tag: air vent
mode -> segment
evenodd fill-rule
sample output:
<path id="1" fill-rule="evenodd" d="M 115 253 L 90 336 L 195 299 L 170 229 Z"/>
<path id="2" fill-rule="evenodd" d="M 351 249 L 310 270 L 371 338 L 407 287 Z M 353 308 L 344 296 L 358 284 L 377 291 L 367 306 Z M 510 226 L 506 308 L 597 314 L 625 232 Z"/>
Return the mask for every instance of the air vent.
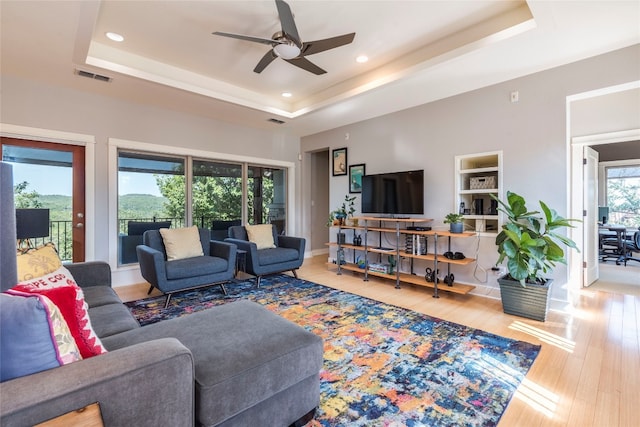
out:
<path id="1" fill-rule="evenodd" d="M 113 78 L 105 76 L 77 69 L 76 68 L 75 73 L 76 74 L 83 77 L 89 78 L 100 81 L 107 82 L 111 82 Z"/>
<path id="2" fill-rule="evenodd" d="M 281 120 L 273 118 L 269 118 L 268 120 L 267 118 L 267 121 L 278 124 L 284 124 L 285 122 Z"/>

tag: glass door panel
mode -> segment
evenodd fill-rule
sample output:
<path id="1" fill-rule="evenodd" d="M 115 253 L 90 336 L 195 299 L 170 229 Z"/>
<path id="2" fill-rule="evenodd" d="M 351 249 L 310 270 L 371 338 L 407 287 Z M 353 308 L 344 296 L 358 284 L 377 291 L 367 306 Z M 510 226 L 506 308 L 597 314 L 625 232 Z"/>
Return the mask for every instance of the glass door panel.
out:
<path id="1" fill-rule="evenodd" d="M 13 165 L 13 176 L 16 208 L 42 208 L 49 209 L 49 237 L 31 240 L 37 246 L 50 241 L 55 244 L 62 261 L 84 262 L 85 249 L 84 213 L 85 209 L 84 195 L 85 187 L 84 147 L 80 146 L 2 137 L 2 160 Z"/>
<path id="2" fill-rule="evenodd" d="M 286 230 L 286 196 L 287 192 L 286 181 L 286 170 L 284 169 L 260 166 L 255 166 L 249 165 L 248 170 L 247 192 L 248 212 L 248 222 L 251 224 L 257 224 L 270 223 L 275 225 L 279 234 L 284 234 Z"/>

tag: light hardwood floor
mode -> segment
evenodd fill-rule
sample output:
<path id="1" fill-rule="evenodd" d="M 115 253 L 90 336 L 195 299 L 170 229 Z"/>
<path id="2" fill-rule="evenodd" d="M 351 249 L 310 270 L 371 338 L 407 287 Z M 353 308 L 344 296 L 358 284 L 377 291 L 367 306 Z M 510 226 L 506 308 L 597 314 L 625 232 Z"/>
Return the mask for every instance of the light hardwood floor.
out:
<path id="1" fill-rule="evenodd" d="M 499 300 L 440 292 L 440 299 L 433 299 L 431 289 L 416 286 L 404 285 L 399 290 L 389 281 L 373 278 L 367 282 L 362 281 L 362 275 L 346 272 L 339 276 L 325 264 L 326 255 L 306 260 L 299 272 L 300 278 L 420 312 L 436 317 L 491 332 L 500 335 L 543 345 L 541 352 L 502 417 L 499 426 L 580 426 L 640 426 L 640 297 L 597 291 L 584 290 L 576 291 L 565 313 L 551 311 L 545 323 L 503 314 Z M 126 301 L 147 297 L 148 284 L 115 288 L 119 295 Z"/>

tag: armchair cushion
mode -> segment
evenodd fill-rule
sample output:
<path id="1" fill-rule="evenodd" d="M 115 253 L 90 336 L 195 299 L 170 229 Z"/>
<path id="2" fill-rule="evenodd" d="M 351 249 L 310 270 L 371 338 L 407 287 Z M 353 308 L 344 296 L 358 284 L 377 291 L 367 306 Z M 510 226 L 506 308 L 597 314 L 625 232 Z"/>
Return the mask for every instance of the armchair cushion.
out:
<path id="1" fill-rule="evenodd" d="M 258 251 L 258 263 L 263 266 L 277 264 L 296 260 L 299 258 L 299 254 L 298 250 L 289 248 L 271 248 Z"/>
<path id="2" fill-rule="evenodd" d="M 168 280 L 180 279 L 197 276 L 202 276 L 226 271 L 228 267 L 228 263 L 227 259 L 215 257 L 208 257 L 205 263 L 201 257 L 190 257 L 192 258 L 179 259 L 166 262 L 166 275 Z"/>
<path id="3" fill-rule="evenodd" d="M 247 224 L 245 227 L 248 238 L 248 240 L 255 243 L 258 250 L 272 248 L 276 247 L 274 240 L 273 232 L 273 228 L 272 224 L 263 224 L 251 225 Z"/>
<path id="4" fill-rule="evenodd" d="M 167 256 L 167 260 L 176 260 L 200 256 L 203 256 L 204 254 L 200 240 L 200 235 L 197 227 L 195 226 L 190 227 L 171 229 L 161 229 L 159 230 L 163 240 Z"/>

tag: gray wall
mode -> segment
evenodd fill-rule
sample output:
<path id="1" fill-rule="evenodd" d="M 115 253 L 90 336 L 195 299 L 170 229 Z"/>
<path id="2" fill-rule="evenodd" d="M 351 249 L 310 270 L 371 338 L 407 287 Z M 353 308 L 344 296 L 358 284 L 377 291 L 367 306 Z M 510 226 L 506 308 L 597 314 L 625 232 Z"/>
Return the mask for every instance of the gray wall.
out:
<path id="1" fill-rule="evenodd" d="M 456 208 L 454 201 L 454 156 L 503 149 L 503 169 L 504 189 L 519 193 L 532 203 L 534 209 L 540 199 L 566 216 L 568 210 L 568 149 L 567 96 L 640 79 L 640 45 L 632 47 L 421 106 L 302 138 L 302 152 L 312 151 L 322 147 L 337 148 L 347 145 L 349 164 L 365 163 L 367 173 L 373 173 L 415 169 L 425 169 L 425 216 L 434 219 L 434 228 L 444 227 L 442 220 L 445 215 Z M 478 266 L 488 269 L 495 263 L 497 256 L 493 239 L 483 238 L 479 241 L 463 241 L 458 247 L 475 258 L 478 243 Z M 482 292 L 492 291 L 479 286 L 496 287 L 495 279 L 490 273 L 486 284 L 484 273 L 471 266 L 455 268 L 456 278 L 463 282 L 477 284 Z M 346 177 L 330 177 L 330 209 L 336 208 L 348 190 Z M 554 290 L 554 298 L 567 301 L 566 268 L 560 267 L 554 275 L 559 286 Z M 510 91 L 519 90 L 519 103 L 510 103 Z M 640 110 L 637 104 L 629 116 L 638 117 Z M 303 179 L 313 179 L 305 175 Z"/>

